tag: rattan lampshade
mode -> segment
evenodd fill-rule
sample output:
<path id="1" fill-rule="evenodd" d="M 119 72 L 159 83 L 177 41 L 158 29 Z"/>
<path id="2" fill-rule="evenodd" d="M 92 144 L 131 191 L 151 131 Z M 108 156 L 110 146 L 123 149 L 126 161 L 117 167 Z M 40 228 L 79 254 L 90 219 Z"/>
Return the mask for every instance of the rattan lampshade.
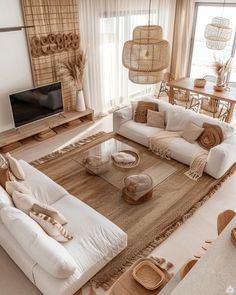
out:
<path id="1" fill-rule="evenodd" d="M 166 69 L 169 65 L 170 53 L 169 44 L 166 40 L 162 40 L 162 27 L 155 25 L 150 25 L 146 26 L 139 26 L 134 29 L 133 34 L 133 40 L 126 41 L 123 48 L 122 61 L 124 66 L 129 69 L 129 79 L 133 82 L 139 84 L 153 84 L 157 83 L 161 81 L 163 75 L 162 70 Z"/>
<path id="2" fill-rule="evenodd" d="M 212 23 L 207 25 L 205 31 L 206 44 L 209 49 L 217 50 L 221 50 L 225 48 L 227 43 L 230 39 L 232 34 L 232 29 L 229 27 L 230 23 L 229 19 L 228 19 L 221 17 L 215 17 L 212 19 Z"/>

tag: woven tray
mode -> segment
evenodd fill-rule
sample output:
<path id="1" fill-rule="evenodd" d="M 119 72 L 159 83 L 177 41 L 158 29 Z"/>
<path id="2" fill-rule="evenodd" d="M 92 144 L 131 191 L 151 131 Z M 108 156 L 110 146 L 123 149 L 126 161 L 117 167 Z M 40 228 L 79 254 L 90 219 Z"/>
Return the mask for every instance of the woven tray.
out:
<path id="1" fill-rule="evenodd" d="M 156 289 L 164 283 L 165 279 L 165 274 L 151 261 L 146 260 L 139 263 L 133 270 L 133 276 L 135 280 L 139 283 L 145 288 L 149 290 L 154 290 Z"/>
<path id="2" fill-rule="evenodd" d="M 140 158 L 138 154 L 138 153 L 135 152 L 130 150 L 123 150 L 119 152 L 123 152 L 130 155 L 134 156 L 136 160 L 134 162 L 130 163 L 120 163 L 119 161 L 119 163 L 114 160 L 112 156 L 113 164 L 116 166 L 120 168 L 129 169 L 133 168 L 138 166 L 140 162 Z"/>

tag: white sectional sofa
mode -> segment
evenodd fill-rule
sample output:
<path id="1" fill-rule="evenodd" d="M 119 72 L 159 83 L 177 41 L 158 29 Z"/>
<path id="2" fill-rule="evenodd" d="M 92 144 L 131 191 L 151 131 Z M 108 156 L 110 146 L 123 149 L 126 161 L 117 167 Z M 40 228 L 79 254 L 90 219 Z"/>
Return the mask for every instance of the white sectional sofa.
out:
<path id="1" fill-rule="evenodd" d="M 217 179 L 223 176 L 226 172 L 236 161 L 236 131 L 235 126 L 212 118 L 203 114 L 198 114 L 193 111 L 185 109 L 179 106 L 174 106 L 162 100 L 151 97 L 146 97 L 139 100 L 152 101 L 159 105 L 159 111 L 165 112 L 165 122 L 167 126 L 170 119 L 173 126 L 173 120 L 176 116 L 175 129 L 179 131 L 183 130 L 187 123 L 190 121 L 200 126 L 205 122 L 212 124 L 216 124 L 220 126 L 223 132 L 224 138 L 223 142 L 219 145 L 211 149 L 208 156 L 208 160 L 204 172 Z M 130 105 L 115 112 L 113 116 L 113 127 L 115 132 L 142 145 L 148 147 L 149 143 L 149 138 L 153 136 L 163 129 L 148 126 L 142 123 L 138 123 L 133 120 L 133 113 L 132 106 Z M 197 143 L 191 144 L 182 138 L 178 138 L 173 140 L 170 147 L 171 151 L 171 157 L 176 160 L 187 165 L 190 165 L 193 155 L 202 149 Z M 178 131 L 176 130 L 169 130 L 170 131 Z"/>
<path id="2" fill-rule="evenodd" d="M 76 269 L 72 276 L 65 279 L 59 279 L 54 277 L 47 272 L 28 255 L 27 249 L 23 249 L 0 219 L 0 244 L 35 286 L 45 295 L 72 295 L 78 290 L 102 268 L 117 255 L 127 246 L 127 235 L 117 226 L 81 201 L 77 198 L 71 195 L 63 188 L 54 182 L 45 175 L 21 159 L 20 162 L 26 176 L 24 183 L 32 192 L 36 199 L 41 202 L 49 204 L 60 211 L 66 218 L 69 222 L 65 226 L 75 236 L 72 240 L 65 243 L 61 243 L 74 259 L 76 263 Z M 18 290 L 22 295 L 24 290 Z"/>

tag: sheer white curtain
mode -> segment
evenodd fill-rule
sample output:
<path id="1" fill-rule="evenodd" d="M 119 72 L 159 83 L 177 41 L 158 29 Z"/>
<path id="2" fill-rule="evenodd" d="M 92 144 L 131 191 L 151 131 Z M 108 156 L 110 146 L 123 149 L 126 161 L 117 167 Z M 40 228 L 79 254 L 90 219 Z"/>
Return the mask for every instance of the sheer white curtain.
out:
<path id="1" fill-rule="evenodd" d="M 122 66 L 122 53 L 123 45 L 126 40 L 132 39 L 132 32 L 134 27 L 138 25 L 147 25 L 148 21 L 148 12 L 149 0 L 80 0 L 80 20 L 81 42 L 82 48 L 87 50 L 87 65 L 84 83 L 84 92 L 88 106 L 92 107 L 97 115 L 102 114 L 116 107 L 126 103 L 131 95 L 147 91 L 151 86 L 134 84 L 128 80 L 128 71 Z M 151 24 L 158 24 L 163 27 L 164 37 L 172 44 L 173 29 L 175 10 L 175 0 L 157 0 L 152 1 L 151 12 Z"/>

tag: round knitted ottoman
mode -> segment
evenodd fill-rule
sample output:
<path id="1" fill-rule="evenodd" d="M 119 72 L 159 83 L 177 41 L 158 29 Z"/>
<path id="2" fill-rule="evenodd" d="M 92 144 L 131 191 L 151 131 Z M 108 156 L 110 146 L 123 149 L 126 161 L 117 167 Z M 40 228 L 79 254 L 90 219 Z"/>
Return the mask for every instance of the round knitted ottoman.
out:
<path id="1" fill-rule="evenodd" d="M 124 187 L 122 191 L 122 196 L 124 200 L 130 204 L 134 205 L 143 203 L 147 201 L 152 198 L 153 190 L 153 182 L 151 177 L 147 174 L 141 174 L 137 175 L 130 175 L 124 178 Z"/>

